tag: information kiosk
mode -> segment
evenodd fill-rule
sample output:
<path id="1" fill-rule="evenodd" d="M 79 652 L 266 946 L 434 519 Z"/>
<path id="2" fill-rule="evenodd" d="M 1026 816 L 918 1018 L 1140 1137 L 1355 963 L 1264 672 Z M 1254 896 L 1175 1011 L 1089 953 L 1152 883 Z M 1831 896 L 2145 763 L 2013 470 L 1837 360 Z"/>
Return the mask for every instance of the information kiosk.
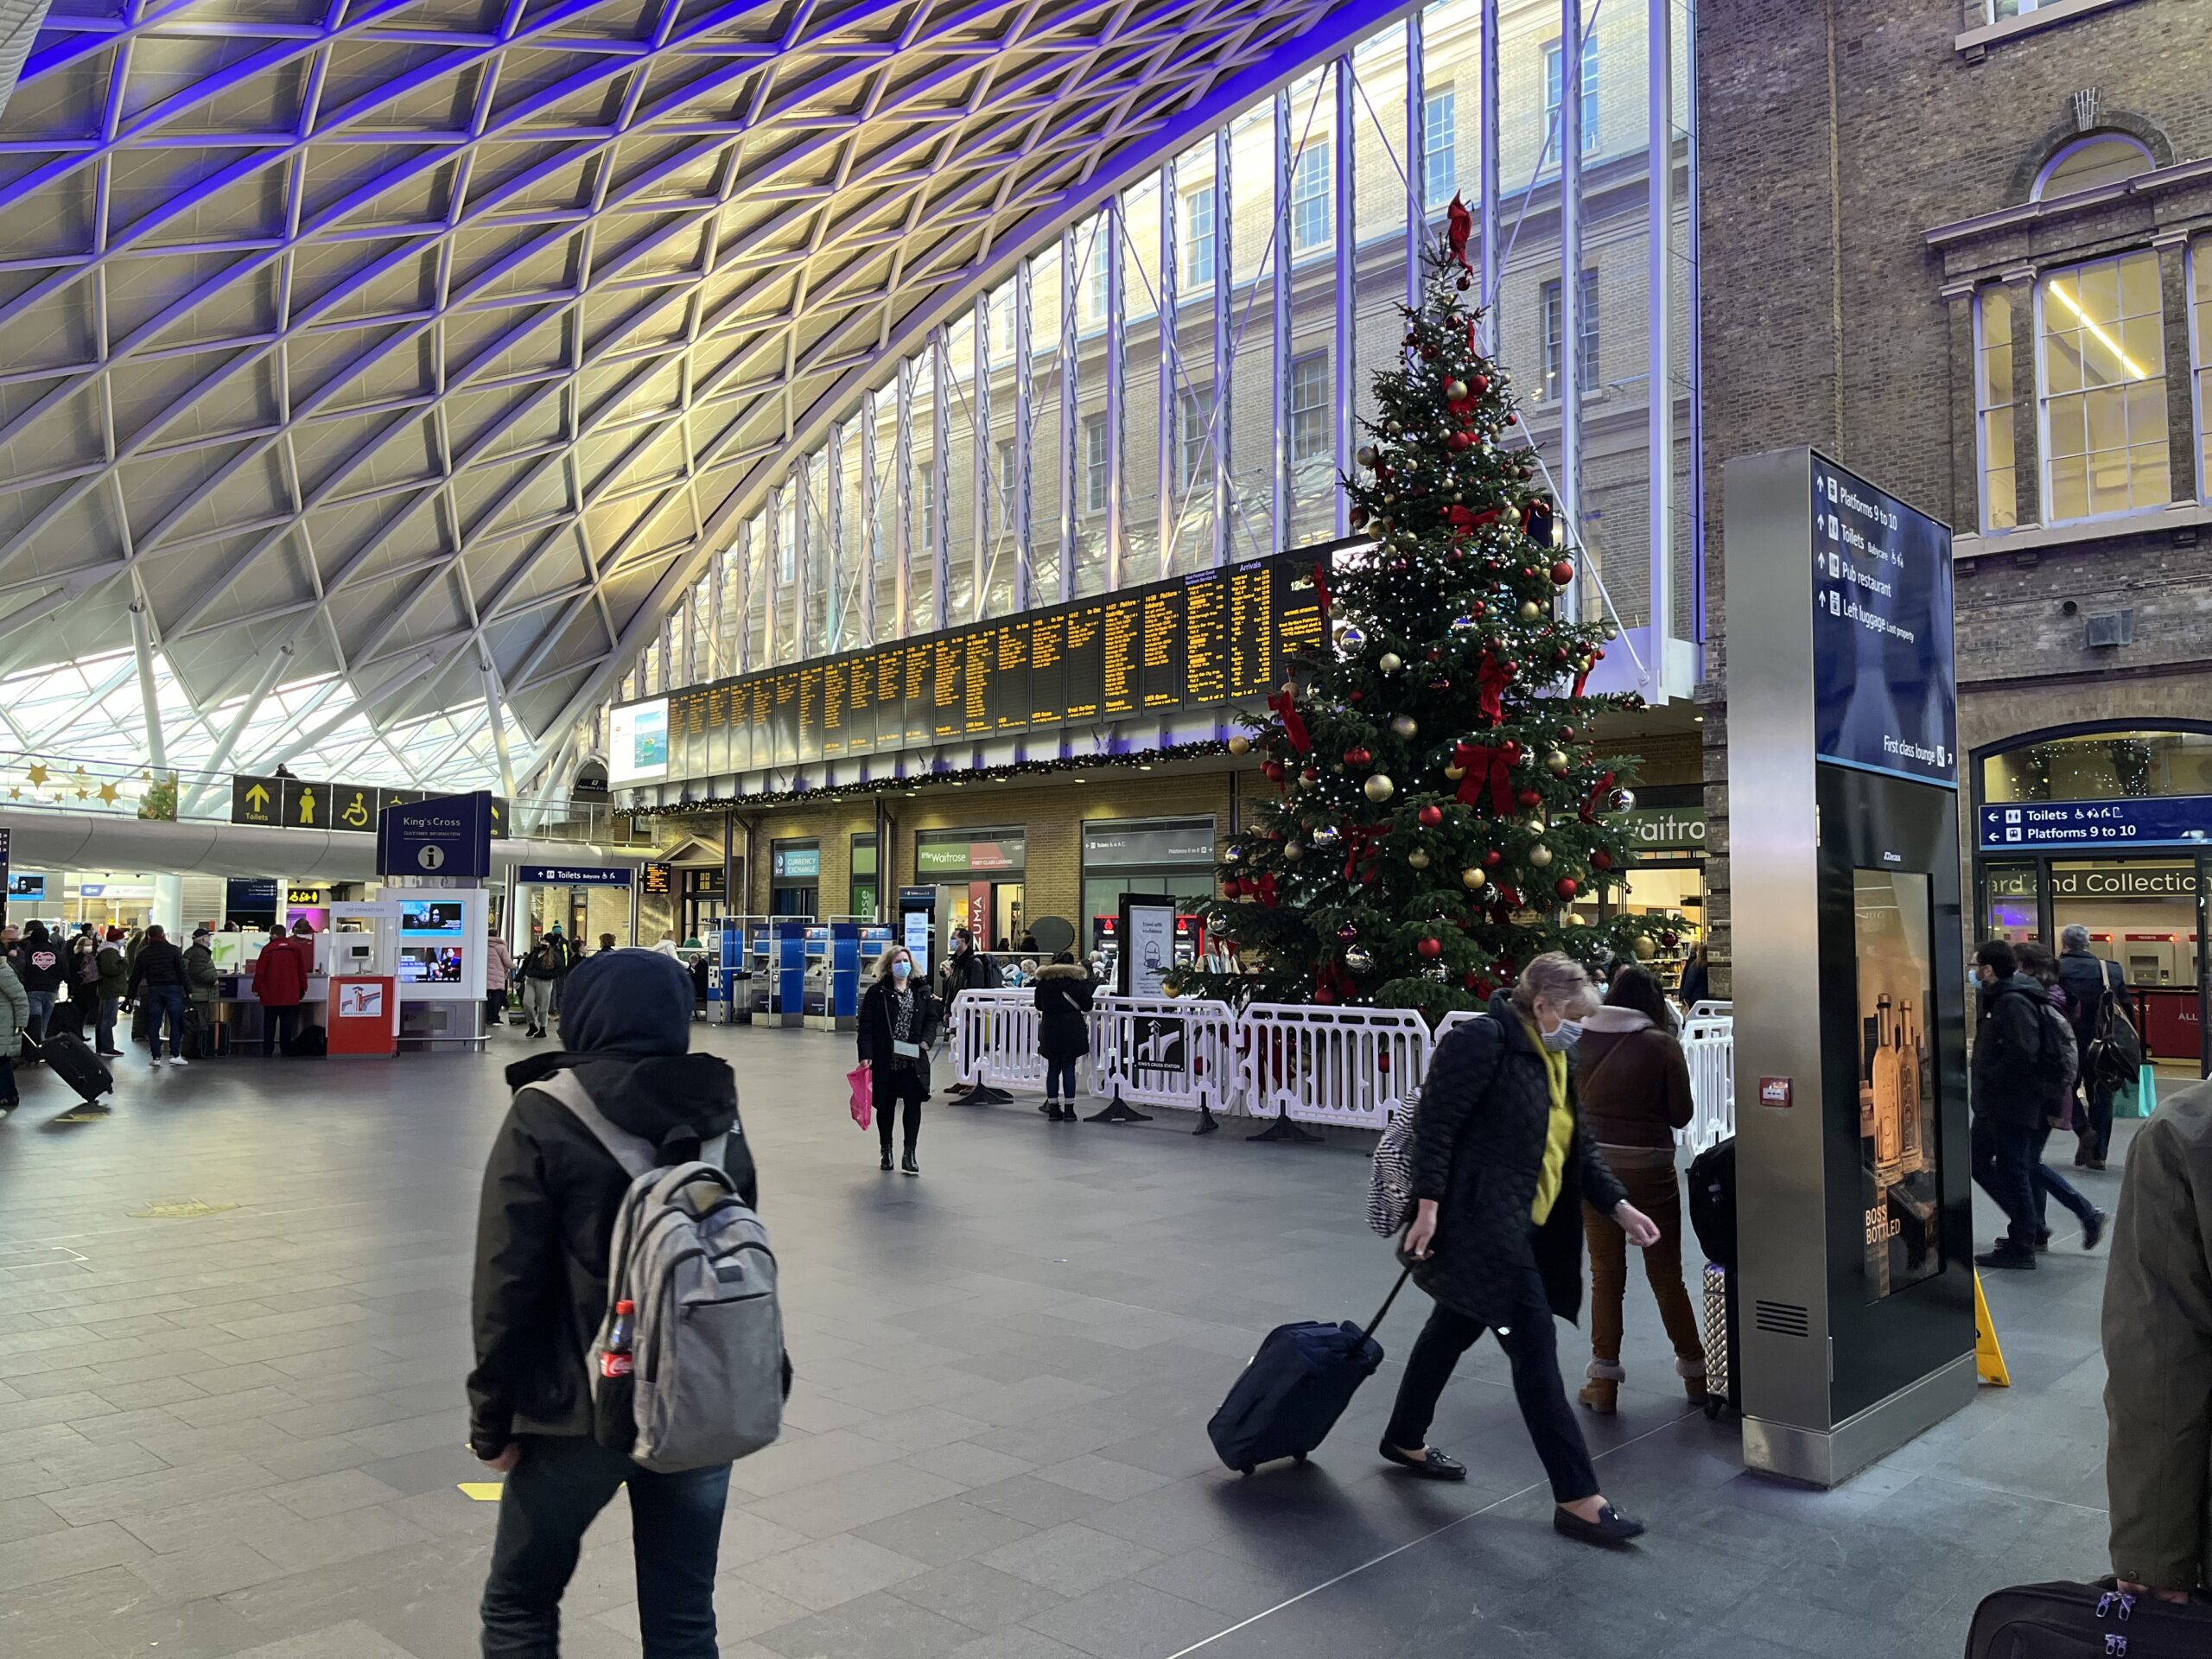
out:
<path id="1" fill-rule="evenodd" d="M 1976 1389 L 1950 531 L 1808 449 L 1730 461 L 1725 472 L 1729 576 L 1729 751 L 1738 1217 L 1735 1303 L 1740 1336 L 1746 1463 L 1820 1486 L 1834 1485 L 1965 1404 Z"/>

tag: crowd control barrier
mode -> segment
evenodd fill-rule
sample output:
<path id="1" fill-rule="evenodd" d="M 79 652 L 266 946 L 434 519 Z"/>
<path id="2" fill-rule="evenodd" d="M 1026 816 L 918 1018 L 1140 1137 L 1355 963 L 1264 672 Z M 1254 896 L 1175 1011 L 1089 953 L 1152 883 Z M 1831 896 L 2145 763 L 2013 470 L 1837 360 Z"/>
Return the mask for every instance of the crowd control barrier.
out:
<path id="1" fill-rule="evenodd" d="M 1274 1121 L 1258 1139 L 1307 1140 L 1301 1124 L 1379 1130 L 1425 1077 L 1436 1042 L 1478 1014 L 1467 1010 L 1446 1015 L 1433 1033 L 1414 1010 L 1255 1003 L 1238 1013 L 1222 1001 L 1097 996 L 1090 1021 L 1091 1093 L 1116 1103 L 1109 1115 L 1132 1116 L 1139 1104 L 1198 1112 L 1205 1129 L 1217 1110 Z M 1041 1090 L 1045 1074 L 1032 989 L 965 989 L 956 997 L 949 1018 L 949 1045 L 955 1079 L 962 1084 Z M 1735 1131 L 1732 1018 L 1724 1015 L 1689 1020 L 1680 1033 L 1691 1077 L 1694 1113 L 1677 1142 L 1697 1153 Z"/>

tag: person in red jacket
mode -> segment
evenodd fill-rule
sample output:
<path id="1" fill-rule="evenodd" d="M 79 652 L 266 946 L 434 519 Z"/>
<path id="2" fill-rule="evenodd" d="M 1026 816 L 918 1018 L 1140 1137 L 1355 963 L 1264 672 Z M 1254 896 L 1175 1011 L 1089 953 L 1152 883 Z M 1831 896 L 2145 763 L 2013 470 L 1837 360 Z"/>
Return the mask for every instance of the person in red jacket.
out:
<path id="1" fill-rule="evenodd" d="M 311 959 L 306 948 L 289 937 L 281 925 L 270 927 L 269 940 L 254 964 L 251 988 L 263 1008 L 261 1043 L 264 1058 L 275 1054 L 279 1040 L 289 1046 L 298 1029 L 301 1005 L 306 997 Z"/>

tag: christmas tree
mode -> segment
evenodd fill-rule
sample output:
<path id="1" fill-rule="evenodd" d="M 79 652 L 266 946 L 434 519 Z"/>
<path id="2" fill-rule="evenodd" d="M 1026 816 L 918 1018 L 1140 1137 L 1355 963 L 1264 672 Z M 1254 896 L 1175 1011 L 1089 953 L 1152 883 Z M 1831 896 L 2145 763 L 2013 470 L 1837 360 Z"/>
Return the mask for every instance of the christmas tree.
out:
<path id="1" fill-rule="evenodd" d="M 1478 1007 L 1540 952 L 1566 950 L 1596 969 L 1620 958 L 1650 959 L 1681 925 L 1665 915 L 1580 921 L 1569 908 L 1623 880 L 1631 851 L 1608 816 L 1632 804 L 1628 761 L 1595 753 L 1591 723 L 1604 709 L 1641 707 L 1640 696 L 1586 695 L 1587 677 L 1618 630 L 1561 615 L 1559 595 L 1575 571 L 1552 544 L 1551 512 L 1527 448 L 1508 442 L 1519 419 L 1506 378 L 1477 350 L 1465 207 L 1454 200 L 1417 311 L 1408 310 L 1402 362 L 1375 377 L 1377 411 L 1349 487 L 1353 525 L 1370 536 L 1371 548 L 1314 573 L 1332 639 L 1291 664 L 1292 677 L 1232 752 L 1259 751 L 1276 795 L 1256 801 L 1220 868 L 1223 896 L 1207 907 L 1210 934 L 1235 949 L 1240 972 L 1185 975 L 1179 989 L 1211 998 L 1418 1007 L 1433 1019 L 1453 1008 Z"/>

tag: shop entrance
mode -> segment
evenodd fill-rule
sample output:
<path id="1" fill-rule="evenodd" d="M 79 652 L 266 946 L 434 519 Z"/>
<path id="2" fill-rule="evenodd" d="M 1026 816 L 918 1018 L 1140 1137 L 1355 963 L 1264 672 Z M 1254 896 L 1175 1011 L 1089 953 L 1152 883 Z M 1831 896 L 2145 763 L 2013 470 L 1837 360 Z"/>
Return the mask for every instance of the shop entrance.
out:
<path id="1" fill-rule="evenodd" d="M 1027 835 L 1020 827 L 925 831 L 916 836 L 916 871 L 918 883 L 931 885 L 937 889 L 936 917 L 940 940 L 948 939 L 953 926 L 969 927 L 983 950 L 1019 952 L 1028 932 L 1023 878 Z"/>
<path id="2" fill-rule="evenodd" d="M 2087 727 L 2019 739 L 1975 756 L 1977 919 L 1980 936 L 2038 942 L 2056 951 L 2068 926 L 2087 928 L 2092 953 L 2119 964 L 2138 1005 L 2146 1052 L 2164 1072 L 2212 1077 L 2212 1050 L 2205 1043 L 2212 975 L 2208 969 L 2208 899 L 2212 899 L 2212 728 L 2152 732 L 2133 728 Z"/>

